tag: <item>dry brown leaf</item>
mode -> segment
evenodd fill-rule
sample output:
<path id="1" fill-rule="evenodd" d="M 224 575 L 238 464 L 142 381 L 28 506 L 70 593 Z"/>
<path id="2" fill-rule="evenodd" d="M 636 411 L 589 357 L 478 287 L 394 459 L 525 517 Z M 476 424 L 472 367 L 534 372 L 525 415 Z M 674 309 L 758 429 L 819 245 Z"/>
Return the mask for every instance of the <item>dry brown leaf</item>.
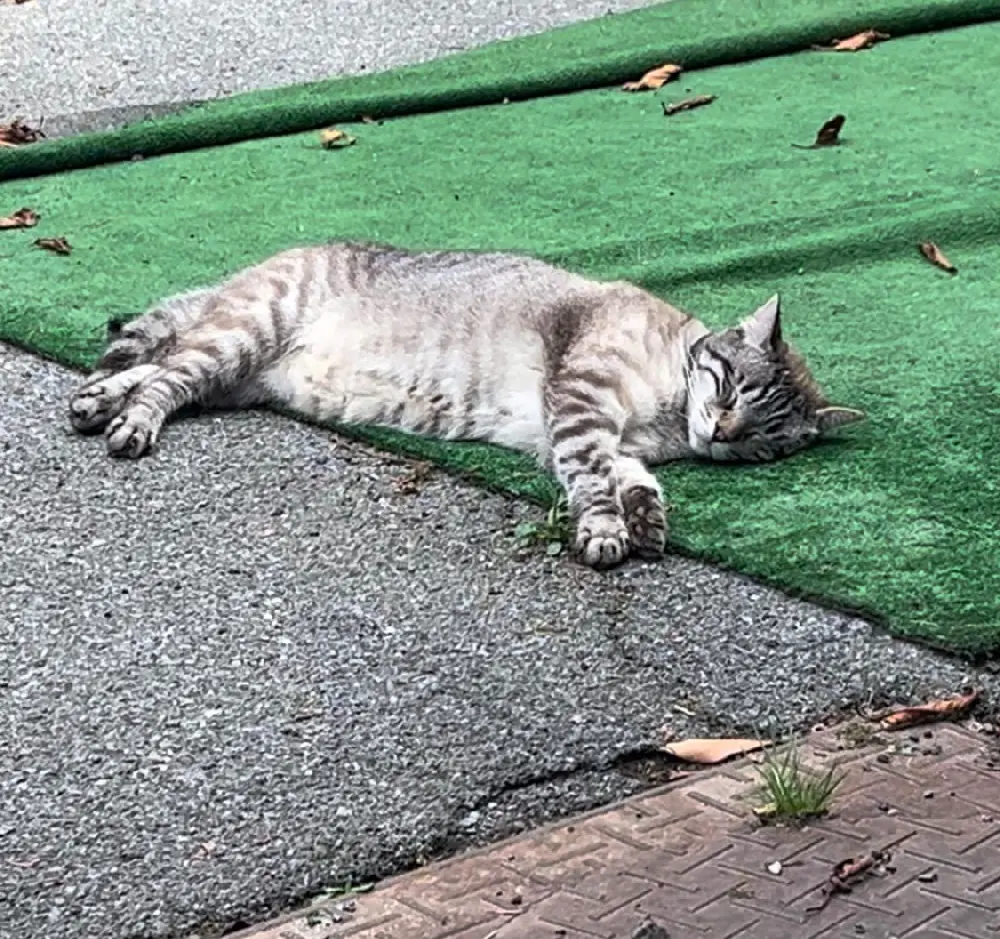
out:
<path id="1" fill-rule="evenodd" d="M 347 147 L 356 143 L 357 138 L 348 134 L 344 131 L 336 128 L 328 128 L 321 131 L 320 135 L 321 145 L 326 149 L 333 149 Z"/>
<path id="2" fill-rule="evenodd" d="M 419 462 L 408 467 L 406 473 L 393 481 L 393 487 L 396 492 L 402 495 L 413 495 L 420 492 L 431 474 L 431 467 L 430 463 Z"/>
<path id="3" fill-rule="evenodd" d="M 18 119 L 14 119 L 10 123 L 0 126 L 0 147 L 13 147 L 36 142 L 45 136 L 41 129 L 32 127 Z"/>
<path id="4" fill-rule="evenodd" d="M 829 47 L 821 47 L 829 51 L 846 51 L 851 52 L 869 49 L 877 43 L 890 39 L 889 34 L 872 29 L 868 29 L 843 40 L 835 40 Z"/>
<path id="5" fill-rule="evenodd" d="M 33 210 L 28 208 L 21 208 L 10 215 L 6 217 L 0 217 L 0 230 L 5 229 L 17 229 L 33 227 L 38 223 L 39 217 L 37 213 Z"/>
<path id="6" fill-rule="evenodd" d="M 37 247 L 62 255 L 69 255 L 72 250 L 71 246 L 64 237 L 56 237 L 52 238 L 44 238 L 36 239 L 34 243 Z"/>
<path id="7" fill-rule="evenodd" d="M 807 908 L 807 912 L 815 912 L 825 908 L 833 895 L 840 893 L 850 893 L 855 883 L 867 876 L 880 871 L 884 872 L 885 867 L 892 859 L 888 851 L 877 850 L 864 855 L 843 860 L 835 865 L 828 881 L 823 887 L 823 898 L 820 903 Z"/>
<path id="8" fill-rule="evenodd" d="M 830 146 L 835 145 L 839 143 L 839 134 L 846 120 L 845 115 L 837 115 L 824 123 L 817 133 L 814 145 L 815 147 Z"/>
<path id="9" fill-rule="evenodd" d="M 669 104 L 663 104 L 663 112 L 666 117 L 681 112 L 710 104 L 716 99 L 716 95 L 700 95 L 692 98 Z"/>
<path id="10" fill-rule="evenodd" d="M 838 114 L 823 124 L 819 130 L 813 143 L 808 145 L 793 143 L 791 146 L 802 149 L 812 149 L 840 144 L 839 134 L 846 120 L 844 115 Z"/>
<path id="11" fill-rule="evenodd" d="M 655 90 L 677 77 L 682 71 L 682 67 L 675 64 L 665 64 L 647 72 L 637 81 L 626 82 L 623 86 L 623 90 L 630 91 L 638 91 Z"/>
<path id="12" fill-rule="evenodd" d="M 974 690 L 967 694 L 933 700 L 923 705 L 901 708 L 883 717 L 880 723 L 884 729 L 897 730 L 928 722 L 957 718 L 966 712 L 979 698 L 979 690 Z"/>
<path id="13" fill-rule="evenodd" d="M 919 244 L 918 249 L 925 258 L 933 264 L 950 273 L 957 273 L 957 269 L 941 251 L 937 245 L 933 242 L 928 241 Z"/>
<path id="14" fill-rule="evenodd" d="M 694 738 L 664 745 L 663 749 L 667 754 L 686 762 L 702 764 L 714 764 L 761 749 L 771 742 L 766 740 L 735 738 L 728 739 Z"/>

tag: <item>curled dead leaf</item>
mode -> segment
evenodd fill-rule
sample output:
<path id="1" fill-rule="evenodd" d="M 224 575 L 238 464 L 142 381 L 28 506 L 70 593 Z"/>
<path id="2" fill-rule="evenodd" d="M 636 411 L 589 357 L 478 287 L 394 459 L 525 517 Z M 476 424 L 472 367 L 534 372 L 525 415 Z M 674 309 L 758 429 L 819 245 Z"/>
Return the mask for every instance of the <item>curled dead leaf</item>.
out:
<path id="1" fill-rule="evenodd" d="M 711 104 L 716 99 L 716 95 L 700 95 L 692 98 L 669 104 L 663 104 L 663 112 L 665 116 L 670 116 L 677 113 Z"/>
<path id="2" fill-rule="evenodd" d="M 845 115 L 836 115 L 822 125 L 817 134 L 814 144 L 816 147 L 837 145 L 839 142 L 839 134 L 846 120 Z"/>
<path id="3" fill-rule="evenodd" d="M 68 255 L 72 252 L 72 247 L 64 237 L 56 237 L 52 238 L 40 238 L 35 240 L 34 243 L 37 247 L 62 255 Z"/>
<path id="4" fill-rule="evenodd" d="M 878 42 L 885 41 L 891 38 L 889 34 L 872 29 L 868 29 L 842 40 L 834 40 L 831 45 L 824 47 L 818 47 L 828 51 L 844 51 L 851 52 L 869 49 Z"/>
<path id="5" fill-rule="evenodd" d="M 833 895 L 840 893 L 850 893 L 854 885 L 863 878 L 876 873 L 884 873 L 891 860 L 890 852 L 883 850 L 876 850 L 863 855 L 846 859 L 835 864 L 827 883 L 823 885 L 823 897 L 820 903 L 807 908 L 807 912 L 815 912 L 825 908 Z"/>
<path id="6" fill-rule="evenodd" d="M 713 764 L 759 750 L 768 745 L 771 741 L 767 740 L 738 738 L 723 739 L 701 738 L 693 738 L 664 745 L 662 749 L 668 754 L 682 761 L 700 764 Z"/>
<path id="7" fill-rule="evenodd" d="M 630 91 L 638 91 L 655 90 L 677 77 L 682 71 L 682 67 L 675 64 L 665 64 L 647 72 L 637 81 L 630 81 L 623 84 L 623 90 Z"/>
<path id="8" fill-rule="evenodd" d="M 357 142 L 357 138 L 337 128 L 328 128 L 320 131 L 320 137 L 321 145 L 326 149 L 335 149 L 350 146 Z"/>
<path id="9" fill-rule="evenodd" d="M 819 130 L 813 143 L 809 145 L 797 144 L 791 146 L 803 149 L 811 149 L 836 145 L 840 143 L 839 135 L 847 117 L 839 113 L 824 123 Z"/>
<path id="10" fill-rule="evenodd" d="M 919 243 L 918 248 L 921 253 L 929 262 L 946 271 L 953 274 L 957 273 L 957 269 L 941 251 L 939 247 L 932 241 Z"/>
<path id="11" fill-rule="evenodd" d="M 872 867 L 876 858 L 876 854 L 872 853 L 861 856 L 842 860 L 835 865 L 830 881 L 841 888 L 849 885 L 851 881 L 867 871 Z"/>
<path id="12" fill-rule="evenodd" d="M 923 705 L 901 708 L 883 717 L 880 722 L 883 729 L 897 730 L 928 722 L 954 719 L 964 714 L 978 699 L 980 694 L 978 690 L 973 690 L 967 694 L 933 700 Z"/>
<path id="13" fill-rule="evenodd" d="M 33 210 L 28 208 L 21 208 L 10 215 L 6 217 L 0 217 L 0 230 L 5 229 L 16 229 L 33 227 L 38 223 L 39 217 L 37 213 Z"/>
<path id="14" fill-rule="evenodd" d="M 0 126 L 0 147 L 13 147 L 33 143 L 46 136 L 40 128 L 35 128 L 16 118 L 9 123 Z"/>

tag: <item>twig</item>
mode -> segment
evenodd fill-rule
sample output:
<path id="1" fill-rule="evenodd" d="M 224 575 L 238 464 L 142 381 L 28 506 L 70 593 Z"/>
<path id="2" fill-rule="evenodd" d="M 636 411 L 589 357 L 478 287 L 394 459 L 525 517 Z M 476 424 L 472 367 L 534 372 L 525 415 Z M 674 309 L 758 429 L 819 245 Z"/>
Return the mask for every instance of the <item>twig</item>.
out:
<path id="1" fill-rule="evenodd" d="M 716 99 L 716 95 L 700 95 L 695 97 L 671 104 L 662 104 L 664 116 L 669 116 L 684 111 L 710 104 Z"/>

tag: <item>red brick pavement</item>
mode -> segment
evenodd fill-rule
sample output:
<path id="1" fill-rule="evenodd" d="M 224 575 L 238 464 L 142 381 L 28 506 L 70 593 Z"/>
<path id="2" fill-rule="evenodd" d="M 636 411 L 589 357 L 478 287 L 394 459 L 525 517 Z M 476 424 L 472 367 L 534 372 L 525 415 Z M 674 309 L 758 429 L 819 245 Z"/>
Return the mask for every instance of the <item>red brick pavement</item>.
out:
<path id="1" fill-rule="evenodd" d="M 806 748 L 807 762 L 817 766 L 834 761 L 848 771 L 830 817 L 802 828 L 760 826 L 749 809 L 758 777 L 751 761 L 685 776 L 667 786 L 604 810 L 395 878 L 369 894 L 318 903 L 305 912 L 242 934 L 250 939 L 630 939 L 645 922 L 656 923 L 672 939 L 857 939 L 1000 939 L 1000 767 L 987 761 L 989 739 L 952 725 L 938 725 L 931 732 L 895 733 L 861 749 L 845 749 L 832 730 L 812 735 Z M 815 910 L 837 861 L 886 848 L 892 855 L 887 868 Z"/>

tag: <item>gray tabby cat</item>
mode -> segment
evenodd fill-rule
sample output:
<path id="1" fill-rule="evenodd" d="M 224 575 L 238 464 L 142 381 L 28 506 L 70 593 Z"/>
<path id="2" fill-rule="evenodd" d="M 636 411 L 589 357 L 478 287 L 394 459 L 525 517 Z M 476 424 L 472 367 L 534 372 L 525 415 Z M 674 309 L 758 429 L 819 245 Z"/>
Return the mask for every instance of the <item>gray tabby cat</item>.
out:
<path id="1" fill-rule="evenodd" d="M 188 404 L 235 409 L 274 402 L 317 420 L 386 425 L 447 440 L 482 440 L 527 452 L 551 470 L 565 489 L 576 528 L 575 554 L 596 569 L 615 565 L 631 554 L 658 557 L 665 547 L 666 525 L 660 485 L 646 466 L 691 456 L 723 460 L 769 461 L 805 447 L 827 429 L 863 418 L 861 411 L 829 406 L 800 357 L 782 340 L 777 296 L 737 327 L 714 334 L 698 321 L 628 282 L 595 282 L 527 257 L 463 252 L 411 252 L 367 244 L 335 243 L 283 252 L 217 286 L 176 296 L 111 332 L 109 347 L 70 403 L 71 422 L 78 431 L 104 430 L 109 454 L 137 458 L 154 445 L 167 418 Z"/>

